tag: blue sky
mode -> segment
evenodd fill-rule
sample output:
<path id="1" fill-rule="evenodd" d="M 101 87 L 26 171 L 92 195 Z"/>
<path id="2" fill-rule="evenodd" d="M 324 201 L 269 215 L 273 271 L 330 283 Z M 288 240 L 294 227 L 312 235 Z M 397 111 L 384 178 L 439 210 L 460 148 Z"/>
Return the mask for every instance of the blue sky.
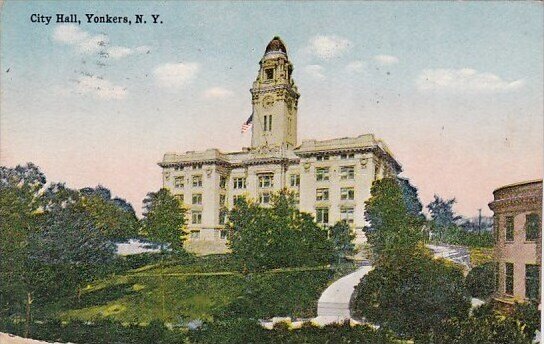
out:
<path id="1" fill-rule="evenodd" d="M 165 152 L 217 147 L 227 151 L 249 145 L 250 135 L 240 135 L 239 127 L 251 112 L 249 91 L 267 42 L 276 34 L 286 42 L 295 70 L 294 78 L 302 95 L 299 108 L 299 139 L 343 137 L 373 132 L 390 146 L 410 179 L 417 185 L 426 204 L 434 193 L 458 199 L 457 211 L 472 216 L 482 207 L 487 214 L 492 190 L 503 184 L 542 177 L 543 77 L 543 8 L 538 2 L 317 2 L 44 2 L 34 3 L 6 1 L 1 16 L 1 78 L 0 143 L 2 164 L 10 166 L 28 161 L 36 162 L 51 180 L 61 180 L 76 188 L 101 183 L 139 208 L 146 192 L 160 188 L 161 178 L 157 163 Z M 31 23 L 30 16 L 36 14 L 76 13 L 83 22 L 86 13 L 126 16 L 133 20 L 134 14 L 161 14 L 162 25 L 88 24 L 75 25 Z M 107 59 L 98 54 L 107 50 Z"/>

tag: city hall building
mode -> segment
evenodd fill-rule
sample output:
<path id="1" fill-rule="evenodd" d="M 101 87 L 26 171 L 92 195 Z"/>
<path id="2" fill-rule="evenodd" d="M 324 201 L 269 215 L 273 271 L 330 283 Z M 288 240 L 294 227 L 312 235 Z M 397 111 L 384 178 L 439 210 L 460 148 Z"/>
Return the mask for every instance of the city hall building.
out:
<path id="1" fill-rule="evenodd" d="M 159 165 L 163 171 L 163 186 L 183 201 L 187 208 L 189 237 L 186 243 L 187 250 L 201 254 L 227 252 L 225 229 L 227 210 L 233 206 L 235 198 L 243 195 L 265 206 L 270 203 L 272 194 L 284 188 L 296 192 L 300 210 L 314 215 L 317 222 L 324 225 L 331 225 L 340 220 L 346 220 L 357 234 L 357 241 L 364 241 L 364 202 L 369 198 L 371 185 L 376 180 L 385 176 L 395 176 L 401 172 L 401 167 L 385 144 L 372 134 L 323 140 L 305 140 L 299 144 L 297 137 L 297 116 L 299 93 L 293 79 L 293 65 L 288 59 L 286 46 L 279 37 L 274 37 L 267 46 L 251 91 L 253 112 L 245 125 L 247 129 L 251 123 L 252 136 L 251 146 L 236 152 L 223 152 L 216 148 L 182 153 L 166 153 Z"/>

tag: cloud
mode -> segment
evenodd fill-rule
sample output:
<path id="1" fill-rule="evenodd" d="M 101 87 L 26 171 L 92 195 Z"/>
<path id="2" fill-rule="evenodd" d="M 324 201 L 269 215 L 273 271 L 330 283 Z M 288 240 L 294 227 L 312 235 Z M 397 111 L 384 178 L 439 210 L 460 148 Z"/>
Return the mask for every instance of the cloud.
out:
<path id="1" fill-rule="evenodd" d="M 306 65 L 308 66 L 304 67 L 304 71 L 311 76 L 317 79 L 324 79 L 325 77 L 325 75 L 323 73 L 324 69 L 322 66 L 318 65 Z"/>
<path id="2" fill-rule="evenodd" d="M 95 98 L 111 100 L 114 99 L 123 99 L 128 93 L 125 88 L 121 86 L 115 85 L 110 81 L 96 76 L 81 76 L 77 81 L 76 91 L 83 94 L 92 94 Z"/>
<path id="3" fill-rule="evenodd" d="M 355 60 L 357 61 L 355 61 L 350 62 L 346 67 L 346 70 L 350 72 L 360 73 L 364 72 L 365 64 L 364 62 Z"/>
<path id="4" fill-rule="evenodd" d="M 389 55 L 377 55 L 373 57 L 374 61 L 381 65 L 390 65 L 395 64 L 399 62 L 399 60 L 397 57 Z"/>
<path id="5" fill-rule="evenodd" d="M 233 92 L 229 90 L 222 87 L 212 87 L 208 89 L 203 93 L 203 97 L 207 99 L 219 99 L 226 98 L 234 94 Z"/>
<path id="6" fill-rule="evenodd" d="M 60 25 L 56 27 L 53 33 L 53 39 L 58 42 L 61 43 L 74 46 L 79 53 L 86 54 L 92 54 L 101 51 L 103 52 L 103 56 L 115 59 L 120 59 L 130 55 L 148 53 L 151 48 L 147 46 L 143 46 L 132 48 L 121 46 L 109 46 L 109 40 L 108 36 L 102 34 L 92 35 L 73 24 L 68 25 Z"/>
<path id="7" fill-rule="evenodd" d="M 333 58 L 338 57 L 342 55 L 350 49 L 352 43 L 348 39 L 336 36 L 327 36 L 319 35 L 310 39 L 309 44 L 307 48 L 310 53 L 324 60 L 329 60 Z"/>
<path id="8" fill-rule="evenodd" d="M 507 81 L 494 74 L 490 73 L 479 72 L 473 69 L 465 68 L 461 69 L 427 69 L 423 70 L 416 80 L 416 85 L 418 89 L 423 91 L 432 90 L 454 91 L 465 92 L 494 92 L 513 91 L 521 88 L 524 84 L 524 80 Z"/>
<path id="9" fill-rule="evenodd" d="M 200 67 L 198 63 L 166 63 L 155 68 L 153 73 L 158 84 L 163 87 L 180 87 L 184 86 L 189 83 L 194 79 L 198 72 Z"/>

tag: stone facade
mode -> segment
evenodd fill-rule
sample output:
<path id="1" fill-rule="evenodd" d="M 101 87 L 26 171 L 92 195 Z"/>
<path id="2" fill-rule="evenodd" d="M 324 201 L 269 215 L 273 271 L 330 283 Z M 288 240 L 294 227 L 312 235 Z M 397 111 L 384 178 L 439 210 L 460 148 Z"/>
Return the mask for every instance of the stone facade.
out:
<path id="1" fill-rule="evenodd" d="M 527 182 L 505 186 L 494 191 L 494 201 L 489 204 L 490 209 L 494 211 L 495 249 L 494 254 L 498 272 L 497 277 L 498 287 L 495 297 L 499 302 L 508 303 L 530 299 L 540 300 L 540 289 L 542 238 L 542 180 Z"/>
<path id="2" fill-rule="evenodd" d="M 365 224 L 364 215 L 364 202 L 369 198 L 372 181 L 387 176 L 396 176 L 402 169 L 385 144 L 371 134 L 320 141 L 306 140 L 297 146 L 297 111 L 299 94 L 292 77 L 293 67 L 288 59 L 285 44 L 276 36 L 269 44 L 261 61 L 258 75 L 251 90 L 253 109 L 252 146 L 241 151 L 224 153 L 214 148 L 199 152 L 189 151 L 183 154 L 167 153 L 159 164 L 163 170 L 163 186 L 179 197 L 188 208 L 188 228 L 190 232 L 186 245 L 188 250 L 202 254 L 227 252 L 224 227 L 226 211 L 233 205 L 235 197 L 242 195 L 255 200 L 266 206 L 272 193 L 285 189 L 293 190 L 298 196 L 300 209 L 315 215 L 317 222 L 327 225 L 343 220 L 348 221 L 356 231 L 358 243 L 364 241 L 362 229 Z"/>

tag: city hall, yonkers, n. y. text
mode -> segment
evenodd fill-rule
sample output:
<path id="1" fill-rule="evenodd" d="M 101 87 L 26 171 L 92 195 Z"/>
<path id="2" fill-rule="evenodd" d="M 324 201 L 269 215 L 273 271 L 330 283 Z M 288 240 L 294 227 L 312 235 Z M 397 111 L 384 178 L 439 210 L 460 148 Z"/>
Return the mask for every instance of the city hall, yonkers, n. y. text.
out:
<path id="1" fill-rule="evenodd" d="M 188 250 L 200 254 L 227 252 L 227 234 L 224 230 L 227 212 L 236 198 L 243 195 L 265 206 L 270 203 L 272 194 L 284 188 L 295 192 L 301 211 L 312 213 L 319 224 L 328 225 L 344 219 L 355 229 L 357 242 L 364 242 L 364 203 L 370 196 L 371 184 L 377 179 L 387 176 L 395 176 L 401 172 L 401 167 L 385 144 L 372 134 L 323 140 L 304 140 L 300 145 L 297 139 L 297 108 L 300 95 L 293 79 L 293 66 L 288 57 L 285 43 L 278 37 L 274 37 L 267 46 L 251 91 L 253 112 L 244 127 L 252 129 L 251 146 L 235 152 L 223 152 L 216 148 L 182 153 L 166 153 L 159 165 L 163 170 L 163 185 L 181 200 L 187 208 L 189 237 L 185 245 Z"/>

